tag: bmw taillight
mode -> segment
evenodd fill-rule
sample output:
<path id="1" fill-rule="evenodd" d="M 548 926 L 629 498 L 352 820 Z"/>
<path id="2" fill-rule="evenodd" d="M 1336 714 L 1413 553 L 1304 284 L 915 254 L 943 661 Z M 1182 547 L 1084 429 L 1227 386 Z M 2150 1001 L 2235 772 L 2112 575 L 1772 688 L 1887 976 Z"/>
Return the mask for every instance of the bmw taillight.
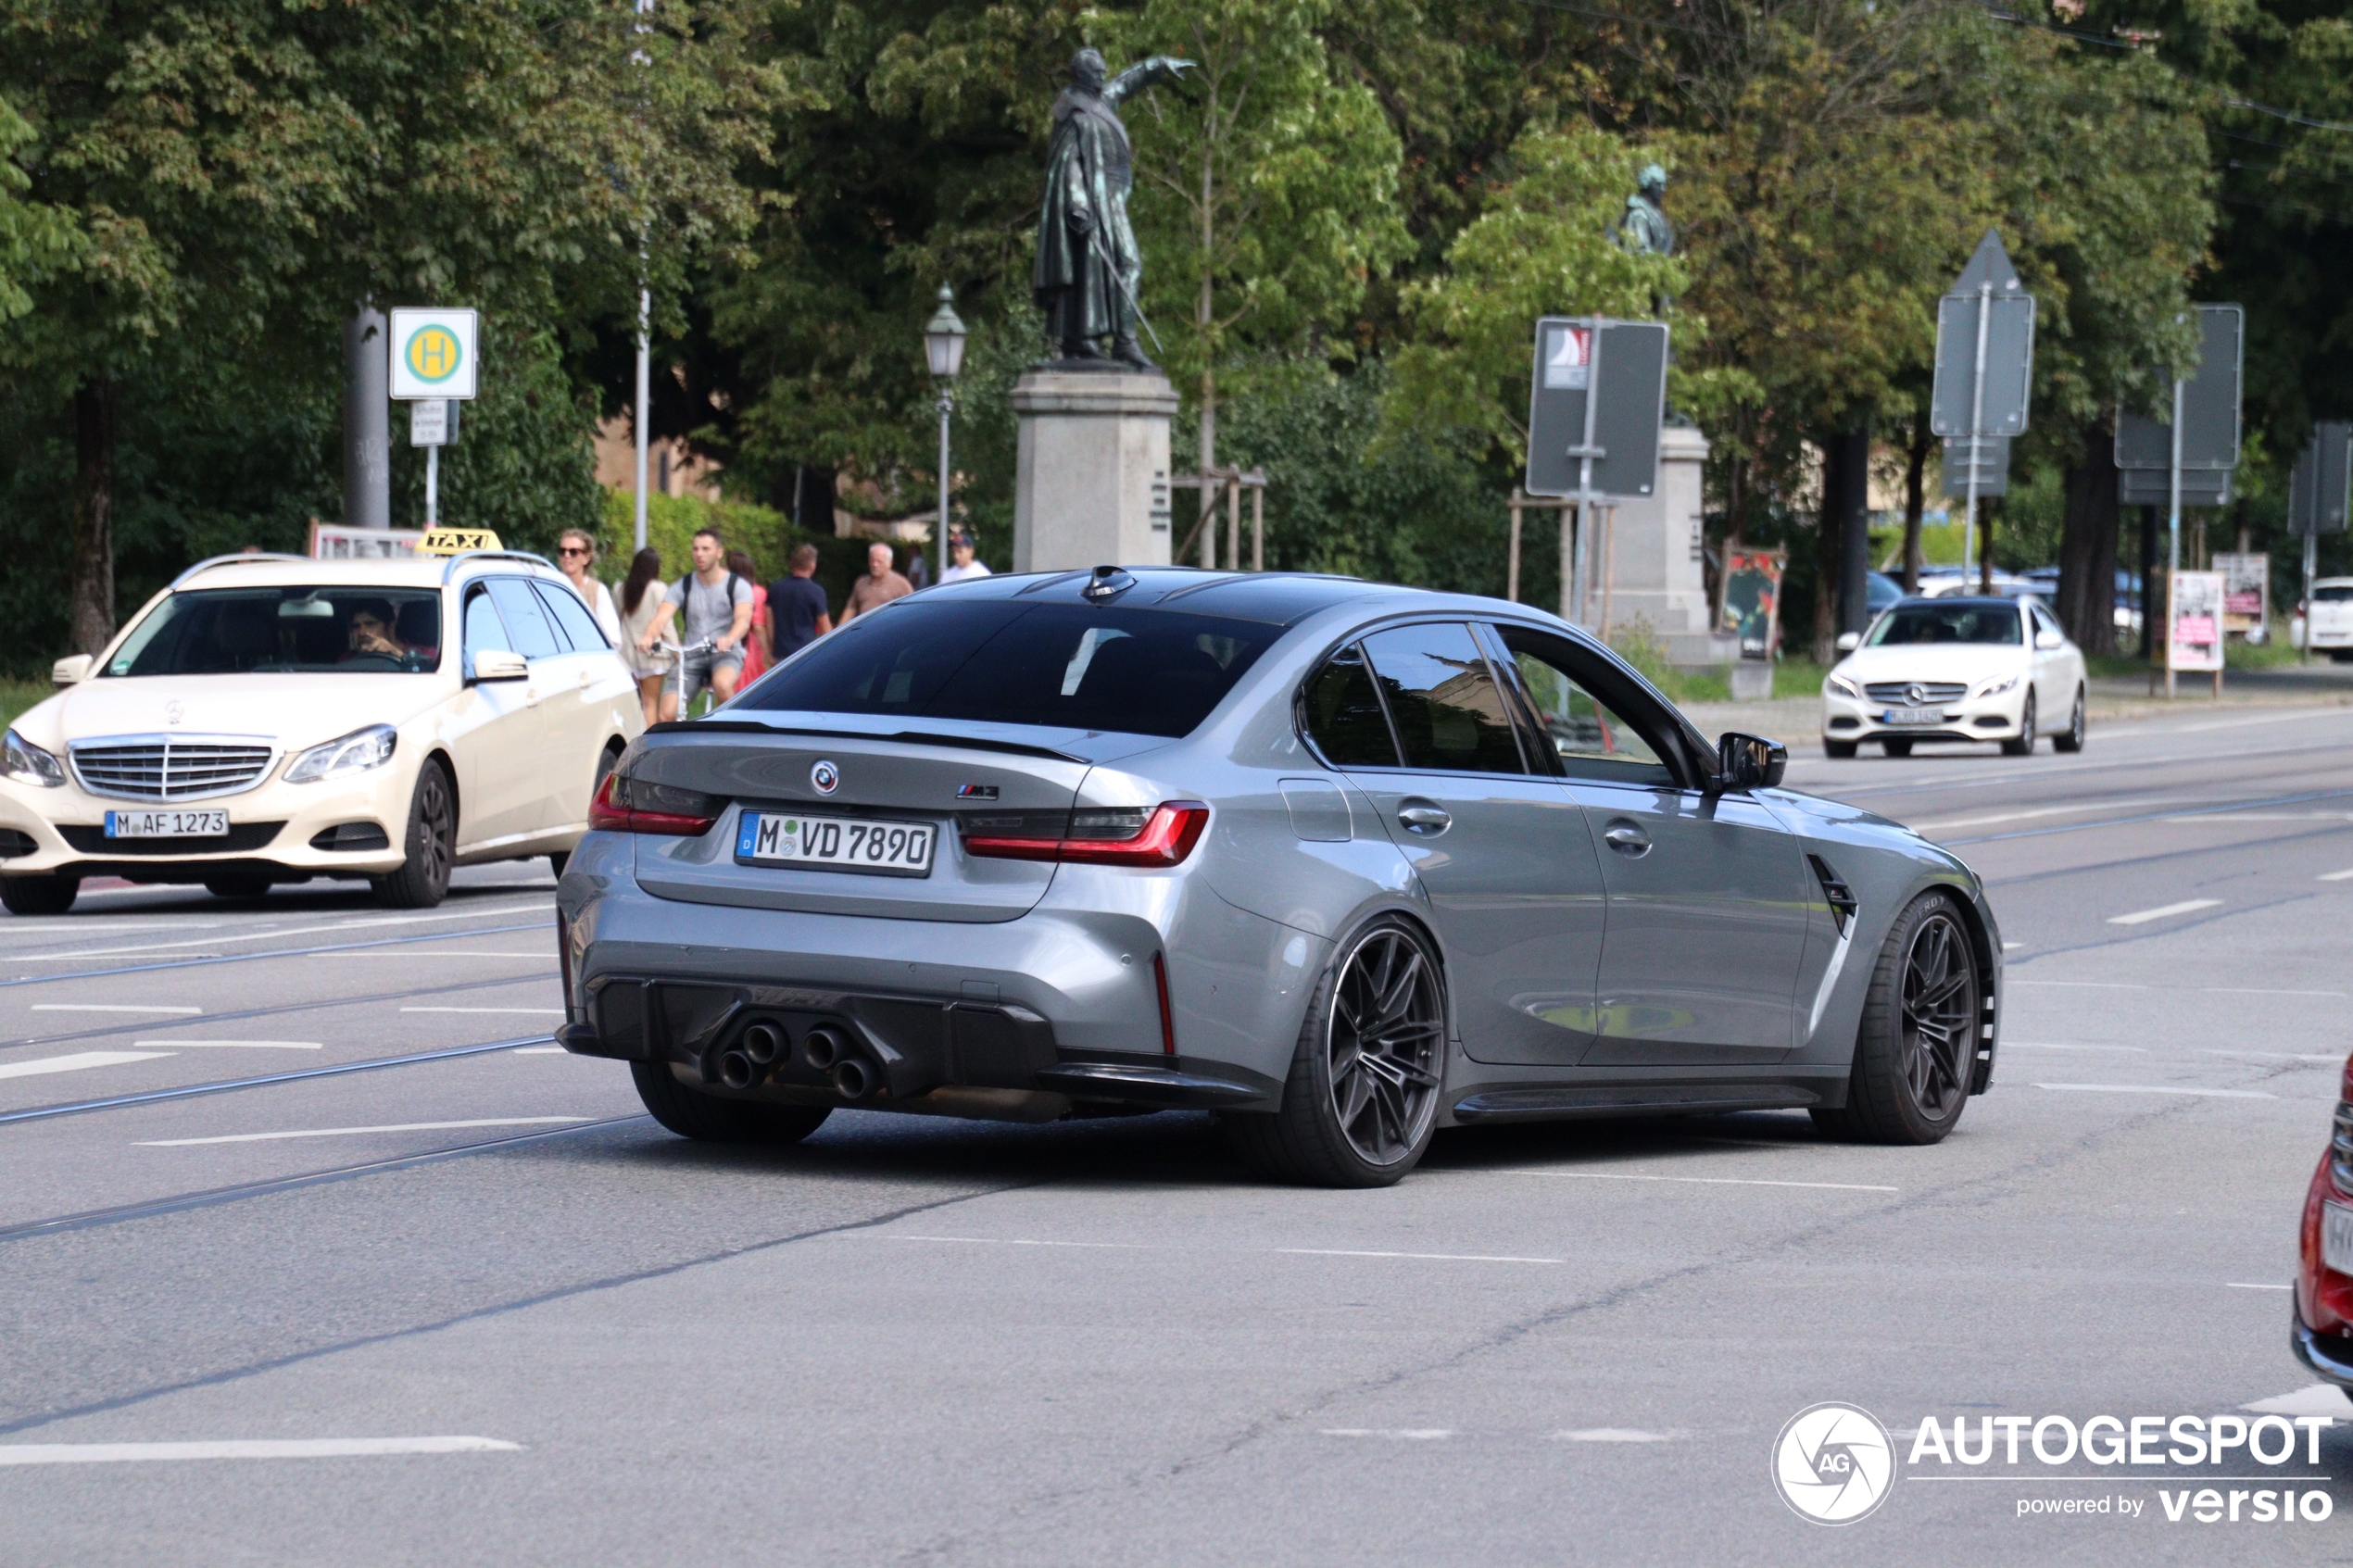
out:
<path id="1" fill-rule="evenodd" d="M 717 811 L 709 798 L 682 790 L 641 784 L 624 784 L 618 771 L 607 775 L 591 803 L 588 825 L 593 830 L 680 836 L 698 836 L 708 831 L 716 820 Z"/>
<path id="2" fill-rule="evenodd" d="M 1210 812 L 1205 803 L 1174 800 L 1151 809 L 1082 809 L 1072 811 L 1063 831 L 1051 835 L 1012 835 L 967 831 L 962 844 L 971 856 L 1145 868 L 1169 868 L 1187 860 L 1206 827 Z"/>

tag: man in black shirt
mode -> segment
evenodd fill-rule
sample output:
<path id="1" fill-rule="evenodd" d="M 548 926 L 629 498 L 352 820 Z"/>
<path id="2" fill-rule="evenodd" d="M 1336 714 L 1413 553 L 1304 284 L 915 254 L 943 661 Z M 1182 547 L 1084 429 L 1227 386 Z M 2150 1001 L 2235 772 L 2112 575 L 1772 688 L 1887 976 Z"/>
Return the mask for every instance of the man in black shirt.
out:
<path id="1" fill-rule="evenodd" d="M 778 662 L 833 629 L 826 594 L 812 579 L 820 557 L 814 546 L 804 543 L 795 547 L 789 558 L 789 576 L 769 584 L 768 600 L 773 629 L 774 657 Z"/>

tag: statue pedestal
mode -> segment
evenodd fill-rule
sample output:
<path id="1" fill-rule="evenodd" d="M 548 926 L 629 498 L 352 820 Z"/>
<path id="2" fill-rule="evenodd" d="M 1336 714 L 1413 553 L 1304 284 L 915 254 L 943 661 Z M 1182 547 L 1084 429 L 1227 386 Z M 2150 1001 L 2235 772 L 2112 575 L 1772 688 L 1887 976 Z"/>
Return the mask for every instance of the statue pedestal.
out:
<path id="1" fill-rule="evenodd" d="M 1027 370 L 1016 382 L 1010 398 L 1019 419 L 1013 571 L 1019 572 L 1088 569 L 1099 564 L 1168 565 L 1171 559 L 1170 421 L 1179 399 L 1163 374 L 1125 370 L 1076 370 L 1049 365 Z"/>
<path id="2" fill-rule="evenodd" d="M 1654 495 L 1620 501 L 1615 521 L 1612 624 L 1618 631 L 1644 621 L 1673 666 L 1693 668 L 1720 664 L 1737 656 L 1737 646 L 1713 637 L 1703 565 L 1703 471 L 1709 445 L 1697 429 L 1667 425 L 1660 433 L 1659 483 Z M 1588 613 L 1599 609 L 1596 593 Z"/>

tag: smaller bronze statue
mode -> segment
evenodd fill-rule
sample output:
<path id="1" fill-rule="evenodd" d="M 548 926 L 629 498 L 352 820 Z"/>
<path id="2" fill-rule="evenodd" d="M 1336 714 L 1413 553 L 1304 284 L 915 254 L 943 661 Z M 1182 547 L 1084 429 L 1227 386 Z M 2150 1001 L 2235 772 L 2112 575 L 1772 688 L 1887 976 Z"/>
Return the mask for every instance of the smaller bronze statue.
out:
<path id="1" fill-rule="evenodd" d="M 1675 232 L 1663 209 L 1667 173 L 1658 163 L 1647 164 L 1639 173 L 1637 193 L 1626 196 L 1626 209 L 1612 227 L 1612 238 L 1623 248 L 1636 255 L 1673 256 L 1675 245 Z"/>
<path id="2" fill-rule="evenodd" d="M 1179 80 L 1192 61 L 1155 56 L 1106 81 L 1106 66 L 1100 52 L 1087 47 L 1073 56 L 1070 83 L 1055 103 L 1033 275 L 1033 301 L 1046 312 L 1049 340 L 1064 361 L 1097 361 L 1104 358 L 1097 340 L 1111 337 L 1111 358 L 1139 370 L 1155 370 L 1137 342 L 1141 260 L 1126 206 L 1133 182 L 1133 150 L 1117 107 L 1126 98 L 1156 82 Z"/>

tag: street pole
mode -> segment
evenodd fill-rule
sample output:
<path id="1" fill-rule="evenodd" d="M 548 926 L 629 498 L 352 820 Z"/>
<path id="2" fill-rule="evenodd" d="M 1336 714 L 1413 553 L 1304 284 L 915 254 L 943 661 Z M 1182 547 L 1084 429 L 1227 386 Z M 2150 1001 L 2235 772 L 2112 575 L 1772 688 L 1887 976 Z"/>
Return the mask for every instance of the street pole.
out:
<path id="1" fill-rule="evenodd" d="M 649 398 L 649 290 L 641 286 L 636 345 L 634 427 L 635 444 L 634 465 L 634 547 L 642 550 L 648 545 L 648 507 Z"/>
<path id="2" fill-rule="evenodd" d="M 952 391 L 944 383 L 937 397 L 939 421 L 938 454 L 938 525 L 937 531 L 937 569 L 934 578 L 935 583 L 945 583 L 950 562 L 948 538 L 950 524 L 950 417 L 953 406 Z"/>
<path id="3" fill-rule="evenodd" d="M 1582 627 L 1586 623 L 1589 574 L 1588 549 L 1596 498 L 1592 491 L 1592 465 L 1596 457 L 1604 455 L 1595 445 L 1600 356 L 1608 320 L 1594 317 L 1588 357 L 1581 445 L 1569 450 L 1579 461 L 1579 477 L 1576 503 L 1576 527 L 1572 536 L 1568 530 L 1567 508 L 1564 511 L 1563 570 L 1564 578 L 1563 616 Z"/>
<path id="4" fill-rule="evenodd" d="M 1982 430 L 1983 393 L 1988 345 L 1992 285 L 1990 278 L 1980 284 L 1978 305 L 1967 485 L 1962 581 L 1965 592 L 1971 563 L 1977 523 L 1979 474 L 1982 464 Z"/>
<path id="5" fill-rule="evenodd" d="M 437 475 L 439 445 L 428 445 L 425 479 L 425 524 L 428 531 L 437 527 Z"/>
<path id="6" fill-rule="evenodd" d="M 2302 558 L 2304 587 L 2303 599 L 2305 629 L 2301 663 L 2309 666 L 2311 661 L 2312 596 L 2317 566 L 2317 530 L 2318 517 L 2310 520 L 2314 531 L 2305 533 Z"/>
<path id="7" fill-rule="evenodd" d="M 388 469 L 389 424 L 387 325 L 385 315 L 365 301 L 345 325 L 344 429 L 345 524 L 356 528 L 389 529 L 391 525 Z"/>
<path id="8" fill-rule="evenodd" d="M 2162 624 L 2165 672 L 2165 696 L 2170 699 L 2175 696 L 2176 675 L 2171 660 L 2171 597 L 2175 588 L 2174 579 L 2180 569 L 2181 539 L 2181 477 L 2185 381 L 2177 377 L 2173 383 L 2169 474 L 2169 566 L 2165 596 L 2165 619 Z"/>

